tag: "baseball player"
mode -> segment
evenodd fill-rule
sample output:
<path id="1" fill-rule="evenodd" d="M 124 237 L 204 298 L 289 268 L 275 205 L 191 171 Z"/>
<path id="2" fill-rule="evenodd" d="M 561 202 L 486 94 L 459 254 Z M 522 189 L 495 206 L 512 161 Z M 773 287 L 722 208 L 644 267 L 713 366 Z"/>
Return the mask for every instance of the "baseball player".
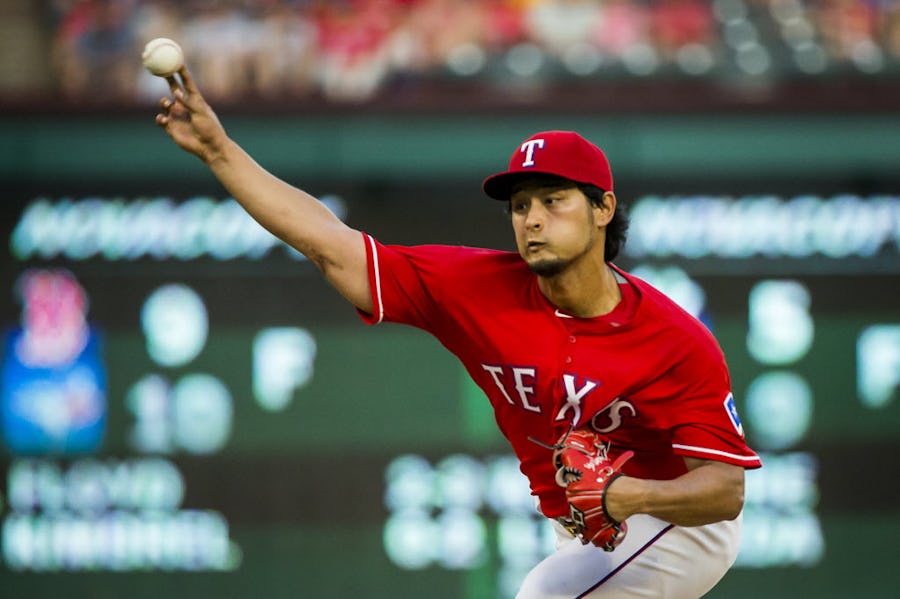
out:
<path id="1" fill-rule="evenodd" d="M 760 467 L 760 459 L 746 444 L 730 388 L 729 374 L 721 349 L 705 327 L 654 288 L 612 264 L 625 240 L 627 221 L 615 198 L 611 169 L 602 150 L 574 132 L 546 130 L 515 146 L 507 170 L 487 178 L 482 187 L 489 197 L 508 203 L 518 252 L 444 246 L 392 247 L 347 226 L 313 197 L 269 174 L 230 139 L 185 68 L 168 79 L 173 96 L 162 99 L 156 121 L 180 147 L 198 156 L 245 209 L 267 229 L 307 256 L 370 325 L 385 321 L 404 323 L 429 331 L 456 355 L 492 403 L 498 426 L 519 458 L 540 512 L 552 521 L 558 532 L 558 550 L 536 566 L 522 583 L 518 599 L 637 597 L 698 598 L 712 588 L 734 562 L 739 543 L 745 469 Z"/>

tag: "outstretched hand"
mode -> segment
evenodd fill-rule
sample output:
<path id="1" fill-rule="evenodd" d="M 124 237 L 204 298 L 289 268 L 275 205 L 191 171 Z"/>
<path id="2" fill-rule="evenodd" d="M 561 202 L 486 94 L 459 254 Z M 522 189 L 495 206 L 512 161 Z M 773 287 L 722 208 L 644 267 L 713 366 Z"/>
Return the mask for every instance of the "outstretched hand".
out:
<path id="1" fill-rule="evenodd" d="M 179 147 L 197 156 L 207 164 L 212 163 L 221 153 L 227 141 L 227 136 L 216 115 L 201 94 L 194 80 L 184 65 L 176 74 L 166 77 L 173 97 L 164 97 L 159 101 L 160 112 L 156 117 L 156 123 L 166 131 Z"/>

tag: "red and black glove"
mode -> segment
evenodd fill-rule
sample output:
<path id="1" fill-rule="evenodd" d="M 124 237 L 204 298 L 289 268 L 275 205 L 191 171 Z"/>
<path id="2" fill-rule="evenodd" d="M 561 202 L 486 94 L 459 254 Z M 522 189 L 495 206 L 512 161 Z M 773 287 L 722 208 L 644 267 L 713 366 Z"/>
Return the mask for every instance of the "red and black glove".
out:
<path id="1" fill-rule="evenodd" d="M 633 451 L 626 451 L 612 463 L 607 456 L 608 442 L 589 429 L 576 429 L 564 434 L 554 447 L 553 461 L 556 468 L 556 482 L 566 489 L 566 495 L 570 508 L 572 530 L 581 540 L 583 544 L 591 543 L 607 551 L 612 551 L 625 537 L 627 530 L 626 522 L 619 522 L 610 517 L 606 509 L 605 493 L 612 481 L 622 475 L 621 468 L 633 455 Z"/>

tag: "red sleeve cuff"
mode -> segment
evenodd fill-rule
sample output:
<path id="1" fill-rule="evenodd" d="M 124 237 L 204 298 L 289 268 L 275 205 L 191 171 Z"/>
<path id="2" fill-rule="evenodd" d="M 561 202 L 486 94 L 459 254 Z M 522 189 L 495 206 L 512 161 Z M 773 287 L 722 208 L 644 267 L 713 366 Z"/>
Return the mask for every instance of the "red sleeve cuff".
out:
<path id="1" fill-rule="evenodd" d="M 361 233 L 364 237 L 366 252 L 369 288 L 372 300 L 373 310 L 371 314 L 358 309 L 356 311 L 365 324 L 374 325 L 383 321 L 384 317 L 384 311 L 381 290 L 381 278 L 380 267 L 376 243 L 373 237 L 365 233 Z"/>
<path id="2" fill-rule="evenodd" d="M 763 466 L 760 459 L 755 453 L 744 454 L 731 451 L 706 447 L 673 443 L 672 448 L 676 454 L 695 458 L 725 462 L 731 464 L 741 466 L 747 469 L 754 469 Z"/>

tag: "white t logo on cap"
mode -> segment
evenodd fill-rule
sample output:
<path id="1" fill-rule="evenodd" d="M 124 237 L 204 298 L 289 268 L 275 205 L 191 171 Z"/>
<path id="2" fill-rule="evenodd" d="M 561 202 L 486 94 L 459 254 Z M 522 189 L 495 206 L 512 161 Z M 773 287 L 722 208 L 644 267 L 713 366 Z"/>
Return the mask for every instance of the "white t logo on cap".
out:
<path id="1" fill-rule="evenodd" d="M 534 154 L 535 148 L 542 149 L 544 148 L 544 139 L 533 139 L 527 141 L 522 144 L 520 151 L 525 152 L 525 159 L 521 167 L 530 167 L 535 165 L 534 158 Z"/>

